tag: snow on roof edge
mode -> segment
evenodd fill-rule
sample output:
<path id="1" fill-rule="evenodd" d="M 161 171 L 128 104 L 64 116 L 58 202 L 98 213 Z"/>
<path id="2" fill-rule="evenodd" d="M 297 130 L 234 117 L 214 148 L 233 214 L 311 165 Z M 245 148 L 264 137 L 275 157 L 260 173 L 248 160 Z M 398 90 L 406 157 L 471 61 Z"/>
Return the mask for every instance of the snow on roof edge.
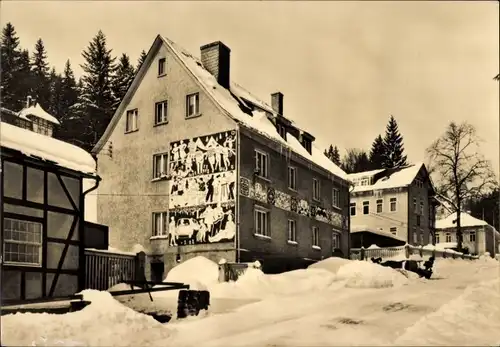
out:
<path id="1" fill-rule="evenodd" d="M 27 117 L 31 115 L 48 121 L 55 124 L 60 125 L 60 122 L 53 116 L 48 113 L 37 103 L 33 106 L 32 106 L 25 108 L 18 112 L 18 117 L 30 120 Z"/>

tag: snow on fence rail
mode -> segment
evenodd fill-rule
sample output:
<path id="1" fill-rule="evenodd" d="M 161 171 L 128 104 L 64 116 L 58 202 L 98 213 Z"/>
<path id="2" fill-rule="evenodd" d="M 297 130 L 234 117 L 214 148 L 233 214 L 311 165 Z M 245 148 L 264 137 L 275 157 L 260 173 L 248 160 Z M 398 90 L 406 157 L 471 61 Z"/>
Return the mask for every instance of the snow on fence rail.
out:
<path id="1" fill-rule="evenodd" d="M 450 249 L 441 250 L 443 249 L 436 249 L 435 246 L 430 245 L 424 246 L 418 246 L 406 245 L 401 247 L 375 248 L 351 248 L 350 257 L 353 260 L 367 260 L 373 258 L 396 258 L 409 259 L 413 256 L 427 257 L 433 256 L 436 258 L 450 258 L 473 259 L 477 259 L 480 257 L 461 253 Z"/>
<path id="2" fill-rule="evenodd" d="M 136 254 L 121 252 L 112 252 L 107 250 L 85 249 L 85 264 L 86 269 L 85 278 L 85 289 L 106 290 L 119 283 L 126 281 L 143 280 L 145 277 L 144 273 L 145 261 L 145 252 L 140 252 Z"/>

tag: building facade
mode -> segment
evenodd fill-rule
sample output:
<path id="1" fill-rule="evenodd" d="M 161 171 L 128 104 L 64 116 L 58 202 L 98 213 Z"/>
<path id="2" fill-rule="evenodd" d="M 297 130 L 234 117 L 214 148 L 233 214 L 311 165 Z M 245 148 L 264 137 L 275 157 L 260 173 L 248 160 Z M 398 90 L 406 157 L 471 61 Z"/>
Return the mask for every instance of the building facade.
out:
<path id="1" fill-rule="evenodd" d="M 351 193 L 350 208 L 351 224 L 357 226 L 364 226 L 391 233 L 413 245 L 423 245 L 434 242 L 433 238 L 435 227 L 435 219 L 437 202 L 434 198 L 434 189 L 424 164 L 416 164 L 401 168 L 377 170 L 352 174 L 348 176 L 355 186 Z"/>
<path id="2" fill-rule="evenodd" d="M 461 219 L 462 241 L 463 239 L 462 247 L 467 248 L 470 254 L 479 255 L 489 252 L 492 257 L 499 253 L 500 249 L 500 233 L 493 227 L 486 222 L 476 218 L 465 212 L 461 212 Z M 456 225 L 457 213 L 453 213 L 436 222 L 436 243 L 446 246 L 448 248 L 456 248 L 457 244 Z"/>
<path id="3" fill-rule="evenodd" d="M 12 124 L 2 122 L 0 128 L 1 158 L 1 202 L 0 206 L 1 224 L 1 254 L 2 278 L 1 293 L 3 302 L 73 295 L 84 288 L 85 272 L 85 260 L 84 253 L 85 243 L 84 230 L 85 198 L 86 192 L 83 187 L 83 179 L 96 181 L 95 170 L 95 162 L 91 155 L 81 149 L 41 133 Z"/>
<path id="4" fill-rule="evenodd" d="M 104 179 L 98 191 L 98 222 L 110 226 L 110 243 L 114 248 L 129 249 L 139 243 L 147 248 L 153 271 L 167 271 L 178 263 L 198 255 L 203 255 L 213 260 L 244 261 L 260 260 L 266 264 L 283 264 L 282 268 L 297 266 L 329 256 L 337 249 L 343 254 L 348 255 L 348 184 L 345 173 L 327 159 L 314 145 L 314 137 L 298 128 L 283 115 L 283 94 L 273 93 L 270 106 L 230 80 L 230 49 L 222 43 L 216 42 L 201 47 L 201 60 L 196 58 L 168 39 L 158 36 L 151 47 L 146 59 L 103 136 L 94 149 L 98 159 L 98 173 Z M 268 271 L 279 271 L 268 266 Z"/>

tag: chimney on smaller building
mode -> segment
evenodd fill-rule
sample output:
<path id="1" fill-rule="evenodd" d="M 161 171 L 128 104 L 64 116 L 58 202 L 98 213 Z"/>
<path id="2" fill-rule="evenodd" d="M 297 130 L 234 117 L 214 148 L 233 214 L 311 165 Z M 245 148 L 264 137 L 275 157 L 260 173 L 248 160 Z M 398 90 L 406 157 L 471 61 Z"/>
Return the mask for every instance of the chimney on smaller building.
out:
<path id="1" fill-rule="evenodd" d="M 230 49 L 226 45 L 219 41 L 217 41 L 201 46 L 201 61 L 203 65 L 216 79 L 219 84 L 224 88 L 229 89 L 230 85 Z"/>
<path id="2" fill-rule="evenodd" d="M 271 95 L 271 103 L 272 109 L 280 115 L 283 115 L 283 100 L 284 96 L 281 92 L 277 92 L 272 94 Z"/>
<path id="3" fill-rule="evenodd" d="M 26 108 L 29 108 L 32 104 L 32 100 L 33 100 L 31 96 L 29 95 L 28 94 L 26 104 Z"/>

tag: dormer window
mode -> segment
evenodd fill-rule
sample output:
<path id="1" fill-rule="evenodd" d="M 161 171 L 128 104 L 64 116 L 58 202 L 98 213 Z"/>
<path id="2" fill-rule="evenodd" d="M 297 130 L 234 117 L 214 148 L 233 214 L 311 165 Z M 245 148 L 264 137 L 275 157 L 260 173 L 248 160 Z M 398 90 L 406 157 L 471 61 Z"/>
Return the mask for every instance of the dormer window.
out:
<path id="1" fill-rule="evenodd" d="M 312 144 L 310 140 L 308 139 L 303 139 L 302 143 L 304 148 L 310 153 L 312 152 Z"/>
<path id="2" fill-rule="evenodd" d="M 279 123 L 277 123 L 277 130 L 279 134 L 282 138 L 286 140 L 287 130 L 285 126 Z"/>
<path id="3" fill-rule="evenodd" d="M 43 135 L 52 136 L 53 132 L 53 126 L 47 120 L 41 119 L 37 117 L 33 117 L 33 123 L 32 121 L 33 127 L 33 131 Z"/>
<path id="4" fill-rule="evenodd" d="M 363 178 L 360 181 L 360 185 L 363 186 L 368 186 L 370 181 L 369 178 L 365 178 L 367 177 Z"/>

